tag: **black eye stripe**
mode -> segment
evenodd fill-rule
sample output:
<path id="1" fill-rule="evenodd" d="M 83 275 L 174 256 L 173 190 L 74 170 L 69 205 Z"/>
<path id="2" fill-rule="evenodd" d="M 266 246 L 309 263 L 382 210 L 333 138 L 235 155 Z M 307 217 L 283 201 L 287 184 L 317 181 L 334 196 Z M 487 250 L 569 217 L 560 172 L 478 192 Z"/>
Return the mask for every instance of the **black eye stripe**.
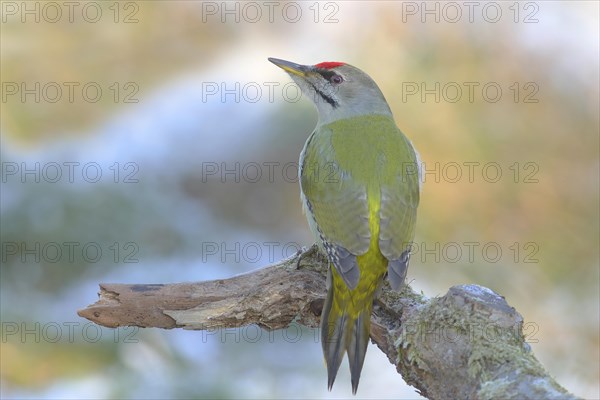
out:
<path id="1" fill-rule="evenodd" d="M 320 95 L 322 99 L 323 99 L 334 108 L 336 108 L 338 107 L 338 103 L 331 97 L 327 95 L 312 84 L 311 85 L 313 89 L 314 89 L 316 93 Z"/>

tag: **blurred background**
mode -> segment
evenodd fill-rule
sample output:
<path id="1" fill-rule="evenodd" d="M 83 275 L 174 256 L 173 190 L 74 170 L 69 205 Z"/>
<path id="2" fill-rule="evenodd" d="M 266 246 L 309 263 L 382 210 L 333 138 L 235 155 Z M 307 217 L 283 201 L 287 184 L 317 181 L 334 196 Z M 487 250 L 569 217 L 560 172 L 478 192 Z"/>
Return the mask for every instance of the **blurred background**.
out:
<path id="1" fill-rule="evenodd" d="M 328 393 L 317 331 L 296 325 L 271 333 L 252 327 L 211 332 L 124 328 L 115 330 L 100 328 L 77 316 L 76 311 L 96 301 L 99 282 L 162 283 L 224 278 L 275 262 L 312 243 L 300 205 L 296 168 L 299 152 L 316 122 L 316 112 L 283 72 L 266 60 L 271 56 L 306 64 L 342 60 L 366 70 L 382 88 L 398 124 L 420 152 L 426 171 L 409 279 L 414 289 L 439 297 L 455 284 L 476 283 L 500 293 L 524 316 L 526 337 L 538 359 L 564 387 L 584 398 L 599 398 L 599 6 L 597 2 L 257 2 L 136 1 L 118 2 L 6 2 L 1 2 L 1 251 L 1 397 L 5 398 L 345 398 L 351 395 L 349 374 L 344 362 L 332 393 Z M 419 398 L 374 345 L 370 345 L 357 398 Z"/>

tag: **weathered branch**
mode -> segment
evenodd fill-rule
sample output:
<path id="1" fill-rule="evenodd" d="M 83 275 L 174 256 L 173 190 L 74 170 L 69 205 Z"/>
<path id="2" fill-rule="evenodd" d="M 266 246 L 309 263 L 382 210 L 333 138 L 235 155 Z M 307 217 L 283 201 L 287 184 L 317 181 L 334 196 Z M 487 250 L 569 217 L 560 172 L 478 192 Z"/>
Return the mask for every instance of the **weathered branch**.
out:
<path id="1" fill-rule="evenodd" d="M 474 285 L 453 286 L 444 297 L 428 298 L 414 292 L 408 285 L 399 293 L 391 291 L 386 283 L 376 301 L 372 318 L 371 337 L 406 381 L 426 397 L 432 399 L 464 398 L 473 399 L 571 399 L 575 398 L 551 378 L 532 353 L 522 334 L 523 317 L 502 298 L 487 288 Z M 98 302 L 77 312 L 81 316 L 106 327 L 132 326 L 165 328 L 204 329 L 228 328 L 256 324 L 266 329 L 283 329 L 295 320 L 309 327 L 317 327 L 326 292 L 325 283 L 327 265 L 314 246 L 304 253 L 265 268 L 227 279 L 192 283 L 168 284 L 102 284 Z"/>

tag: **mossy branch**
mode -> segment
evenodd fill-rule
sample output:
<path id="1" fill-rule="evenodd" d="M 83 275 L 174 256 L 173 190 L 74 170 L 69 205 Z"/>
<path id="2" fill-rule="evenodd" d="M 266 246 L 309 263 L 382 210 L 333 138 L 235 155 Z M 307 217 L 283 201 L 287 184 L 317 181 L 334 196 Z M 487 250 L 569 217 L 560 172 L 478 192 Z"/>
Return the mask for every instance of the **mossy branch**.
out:
<path id="1" fill-rule="evenodd" d="M 424 396 L 430 399 L 462 398 L 467 399 L 576 399 L 548 375 L 533 354 L 523 335 L 523 319 L 515 309 L 509 306 L 503 297 L 486 288 L 475 285 L 453 286 L 443 297 L 429 298 L 414 292 L 407 284 L 400 293 L 391 291 L 386 283 L 375 303 L 371 328 L 371 339 L 385 354 L 405 380 Z M 81 316 L 106 327 L 128 326 L 194 329 L 198 330 L 239 327 L 256 324 L 267 330 L 286 328 L 293 320 L 309 327 L 317 327 L 326 292 L 325 281 L 327 263 L 314 246 L 309 250 L 273 265 L 245 274 L 226 279 L 193 283 L 167 284 L 100 284 L 99 301 L 77 312 Z"/>

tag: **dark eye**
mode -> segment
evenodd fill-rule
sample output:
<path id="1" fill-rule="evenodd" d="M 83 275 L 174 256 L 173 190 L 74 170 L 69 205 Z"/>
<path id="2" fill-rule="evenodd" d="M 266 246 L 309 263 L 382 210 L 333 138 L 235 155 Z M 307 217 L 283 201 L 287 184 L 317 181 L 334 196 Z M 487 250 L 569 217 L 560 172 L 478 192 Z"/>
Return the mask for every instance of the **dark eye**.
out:
<path id="1" fill-rule="evenodd" d="M 334 84 L 338 84 L 342 83 L 344 79 L 339 75 L 334 75 L 330 78 L 330 82 Z"/>

